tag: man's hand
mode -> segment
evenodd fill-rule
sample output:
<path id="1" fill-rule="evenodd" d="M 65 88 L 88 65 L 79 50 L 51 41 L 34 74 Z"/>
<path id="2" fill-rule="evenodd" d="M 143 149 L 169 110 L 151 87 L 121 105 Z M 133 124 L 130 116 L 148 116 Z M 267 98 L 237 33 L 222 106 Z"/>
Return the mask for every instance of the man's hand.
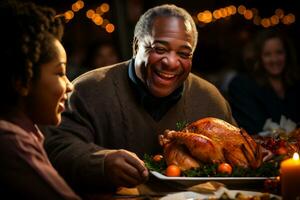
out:
<path id="1" fill-rule="evenodd" d="M 148 178 L 149 173 L 143 161 L 138 158 L 137 155 L 131 152 L 124 150 L 117 150 L 107 154 L 105 158 L 104 170 L 106 175 L 111 182 L 116 186 L 131 187 L 133 187 L 146 181 Z"/>

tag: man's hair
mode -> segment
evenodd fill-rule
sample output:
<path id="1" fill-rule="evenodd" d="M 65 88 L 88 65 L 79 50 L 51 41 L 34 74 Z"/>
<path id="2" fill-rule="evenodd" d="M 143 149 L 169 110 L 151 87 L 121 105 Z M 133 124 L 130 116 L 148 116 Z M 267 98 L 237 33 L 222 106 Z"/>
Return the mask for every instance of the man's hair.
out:
<path id="1" fill-rule="evenodd" d="M 20 2 L 13 0 L 5 0 L 0 3 L 0 26 L 2 27 L 0 33 L 0 41 L 1 45 L 0 50 L 1 69 L 0 82 L 0 91 L 5 95 L 1 97 L 1 106 L 7 105 L 12 106 L 16 103 L 19 97 L 17 90 L 16 92 L 15 82 L 18 81 L 24 85 L 28 84 L 30 80 L 35 80 L 39 77 L 40 65 L 49 61 L 54 57 L 54 53 L 53 42 L 54 38 L 61 40 L 63 31 L 62 21 L 57 17 L 55 12 L 52 8 L 38 6 L 30 2 L 26 3 Z"/>
<path id="2" fill-rule="evenodd" d="M 198 36 L 198 32 L 194 21 L 190 14 L 184 9 L 176 6 L 168 4 L 164 4 L 164 5 L 157 6 L 150 9 L 143 14 L 138 21 L 135 27 L 134 33 L 133 48 L 133 55 L 136 55 L 136 48 L 138 44 L 139 41 L 146 36 L 150 36 L 151 34 L 152 29 L 154 20 L 158 17 L 177 17 L 183 19 L 186 26 L 191 26 L 191 30 L 193 37 L 193 52 L 195 49 L 197 44 Z"/>

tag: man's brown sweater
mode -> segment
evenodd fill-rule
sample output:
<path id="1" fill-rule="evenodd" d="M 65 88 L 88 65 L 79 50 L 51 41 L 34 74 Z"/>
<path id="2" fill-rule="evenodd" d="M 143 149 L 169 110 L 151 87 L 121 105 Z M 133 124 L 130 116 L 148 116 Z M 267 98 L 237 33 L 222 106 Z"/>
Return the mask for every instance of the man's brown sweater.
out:
<path id="1" fill-rule="evenodd" d="M 158 134 L 160 134 L 166 129 L 176 129 L 176 122 L 192 122 L 205 117 L 216 117 L 224 120 L 230 123 L 235 123 L 232 117 L 230 109 L 226 101 L 219 92 L 213 85 L 191 73 L 185 82 L 182 96 L 178 102 L 172 107 L 167 112 L 159 121 L 155 121 L 141 105 L 136 97 L 128 76 L 128 69 L 129 61 L 115 65 L 97 69 L 89 72 L 81 76 L 74 81 L 74 90 L 71 94 L 67 105 L 67 109 L 63 114 L 61 125 L 57 128 L 48 128 L 46 140 L 46 149 L 53 164 L 56 168 L 75 189 L 86 190 L 95 190 L 105 186 L 109 186 L 109 175 L 105 175 L 104 167 L 103 161 L 106 149 L 125 149 L 134 152 L 142 159 L 144 154 L 154 154 L 162 151 L 158 141 Z M 97 155 L 91 154 L 101 149 L 104 149 L 103 154 Z"/>

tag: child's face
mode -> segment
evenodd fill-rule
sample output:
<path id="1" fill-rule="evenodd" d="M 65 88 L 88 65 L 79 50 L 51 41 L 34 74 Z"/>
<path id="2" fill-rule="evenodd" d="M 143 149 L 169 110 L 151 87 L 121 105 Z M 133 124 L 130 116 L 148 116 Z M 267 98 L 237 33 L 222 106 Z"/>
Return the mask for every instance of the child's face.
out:
<path id="1" fill-rule="evenodd" d="M 40 66 L 40 76 L 38 80 L 34 82 L 30 90 L 29 96 L 28 107 L 28 112 L 30 116 L 34 123 L 45 125 L 58 125 L 61 121 L 61 113 L 65 110 L 64 104 L 67 99 L 67 94 L 73 90 L 73 85 L 71 84 L 66 76 L 66 53 L 63 46 L 58 40 L 54 40 L 53 43 L 56 54 L 53 60 Z"/>

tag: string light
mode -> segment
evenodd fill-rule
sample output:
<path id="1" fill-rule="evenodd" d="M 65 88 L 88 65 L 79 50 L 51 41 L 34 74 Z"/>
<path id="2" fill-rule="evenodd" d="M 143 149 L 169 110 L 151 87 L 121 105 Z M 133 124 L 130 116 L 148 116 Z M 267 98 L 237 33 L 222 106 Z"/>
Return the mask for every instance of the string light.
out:
<path id="1" fill-rule="evenodd" d="M 74 12 L 70 10 L 66 12 L 65 11 L 64 16 L 67 21 L 71 20 L 74 16 Z"/>
<path id="2" fill-rule="evenodd" d="M 102 4 L 101 4 L 100 8 L 103 13 L 104 13 L 108 12 L 110 8 L 109 4 L 105 3 L 104 3 Z"/>
<path id="3" fill-rule="evenodd" d="M 259 15 L 259 10 L 256 8 L 247 9 L 245 5 L 240 5 L 237 7 L 233 6 L 235 5 L 231 5 L 226 7 L 217 9 L 213 11 L 206 10 L 202 12 L 198 12 L 196 17 L 194 17 L 194 18 L 196 22 L 199 27 L 204 27 L 204 25 L 209 23 L 214 22 L 222 18 L 226 18 L 232 15 L 239 14 L 243 16 L 246 20 L 252 20 L 253 24 L 267 28 L 271 26 L 275 26 L 281 23 L 285 25 L 289 25 L 295 23 L 296 19 L 295 15 L 292 13 L 285 15 L 285 11 L 283 9 L 279 8 L 274 11 L 274 15 L 270 17 L 261 18 Z"/>
<path id="4" fill-rule="evenodd" d="M 284 11 L 281 9 L 277 9 L 276 8 L 275 13 L 279 18 L 283 18 L 284 16 Z"/>
<path id="5" fill-rule="evenodd" d="M 115 28 L 115 27 L 108 19 L 104 19 L 103 15 L 108 12 L 109 12 L 110 8 L 110 5 L 107 3 L 103 3 L 94 10 L 91 9 L 87 11 L 86 16 L 92 20 L 96 25 L 100 26 L 105 29 L 107 33 L 111 33 L 114 32 Z"/>
<path id="6" fill-rule="evenodd" d="M 105 26 L 105 28 L 108 33 L 112 33 L 113 32 L 115 28 L 113 24 L 109 23 Z"/>
<path id="7" fill-rule="evenodd" d="M 94 22 L 94 24 L 103 28 L 108 32 L 106 33 L 110 33 L 114 32 L 115 28 L 114 24 L 111 23 L 108 19 L 104 19 L 103 16 L 104 14 L 109 12 L 110 10 L 110 5 L 107 3 L 102 3 L 102 4 L 95 9 L 96 10 L 91 9 L 87 10 L 86 13 L 86 17 L 92 21 Z M 83 0 L 79 0 L 77 1 L 71 5 L 71 10 L 66 11 L 64 14 L 63 14 L 67 22 L 74 18 L 75 14 L 75 13 L 79 12 L 83 7 L 84 9 L 85 4 Z"/>
<path id="8" fill-rule="evenodd" d="M 246 20 L 252 20 L 253 24 L 267 28 L 271 26 L 275 26 L 281 23 L 285 25 L 289 25 L 295 23 L 296 19 L 295 15 L 292 13 L 285 15 L 285 11 L 281 8 L 277 8 L 274 12 L 274 16 L 262 18 L 259 15 L 259 10 L 256 8 L 247 9 L 245 5 L 239 5 L 238 7 L 231 5 L 226 7 L 217 9 L 213 11 L 207 10 L 202 12 L 198 12 L 196 16 L 193 16 L 193 18 L 199 27 L 203 27 L 207 24 L 218 20 L 223 18 L 227 18 L 233 15 L 238 14 L 242 15 Z M 86 11 L 86 17 L 93 21 L 96 25 L 100 26 L 105 29 L 108 33 L 112 33 L 115 29 L 115 27 L 110 21 L 102 16 L 110 11 L 110 5 L 107 3 L 103 3 L 94 10 L 90 9 Z M 64 16 L 67 22 L 74 18 L 75 14 L 83 8 L 84 8 L 85 4 L 83 0 L 78 0 L 71 5 L 71 10 L 65 11 Z"/>
<path id="9" fill-rule="evenodd" d="M 86 17 L 92 19 L 95 13 L 95 11 L 91 9 L 89 9 L 86 13 Z"/>
<path id="10" fill-rule="evenodd" d="M 252 10 L 245 10 L 244 15 L 245 19 L 250 20 L 253 18 L 253 14 Z"/>
<path id="11" fill-rule="evenodd" d="M 270 18 L 272 25 L 277 25 L 279 22 L 279 17 L 276 15 L 274 15 Z"/>
<path id="12" fill-rule="evenodd" d="M 244 15 L 245 11 L 246 11 L 246 7 L 244 5 L 240 5 L 239 7 L 238 5 L 238 12 L 239 14 Z"/>

